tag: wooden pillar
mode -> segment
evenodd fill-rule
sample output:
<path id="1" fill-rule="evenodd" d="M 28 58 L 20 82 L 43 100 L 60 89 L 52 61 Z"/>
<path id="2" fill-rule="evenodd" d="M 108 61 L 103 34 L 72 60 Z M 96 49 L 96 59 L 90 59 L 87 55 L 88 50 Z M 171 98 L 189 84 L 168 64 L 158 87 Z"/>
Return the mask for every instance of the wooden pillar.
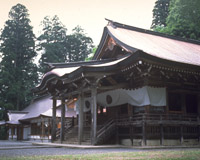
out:
<path id="1" fill-rule="evenodd" d="M 198 115 L 197 119 L 198 123 L 198 141 L 200 145 L 200 93 L 198 96 L 198 106 L 197 111 L 198 109 Z"/>
<path id="2" fill-rule="evenodd" d="M 186 105 L 185 101 L 186 97 L 185 94 L 181 94 L 181 104 L 182 108 L 181 109 L 183 114 L 185 115 L 186 113 Z"/>
<path id="3" fill-rule="evenodd" d="M 13 141 L 13 135 L 14 131 L 15 127 L 14 129 L 12 125 L 11 128 L 11 136 Z"/>
<path id="4" fill-rule="evenodd" d="M 163 125 L 162 116 L 160 116 L 160 145 L 163 145 L 164 139 L 164 134 Z"/>
<path id="5" fill-rule="evenodd" d="M 198 108 L 197 109 L 199 117 L 200 115 L 200 93 L 198 96 L 198 107 L 197 105 Z"/>
<path id="6" fill-rule="evenodd" d="M 131 125 L 130 124 L 129 128 L 130 136 L 131 144 L 133 147 L 133 126 Z"/>
<path id="7" fill-rule="evenodd" d="M 161 134 L 160 141 L 160 145 L 163 145 L 164 141 L 164 135 L 163 124 L 160 124 L 160 136 Z"/>
<path id="8" fill-rule="evenodd" d="M 53 99 L 53 106 L 52 113 L 53 111 L 52 116 L 52 123 L 51 136 L 51 142 L 55 141 L 56 137 L 56 104 L 57 100 L 55 99 Z"/>
<path id="9" fill-rule="evenodd" d="M 41 136 L 42 140 L 44 137 L 44 121 L 42 116 L 41 118 L 41 125 L 42 131 Z"/>
<path id="10" fill-rule="evenodd" d="M 48 119 L 48 139 L 49 141 L 50 131 L 50 119 Z"/>
<path id="11" fill-rule="evenodd" d="M 198 141 L 200 145 L 200 116 L 197 117 L 198 127 Z"/>
<path id="12" fill-rule="evenodd" d="M 91 144 L 94 145 L 96 144 L 97 138 L 96 140 L 97 136 L 97 101 L 96 97 L 97 91 L 96 87 L 93 87 L 91 91 L 92 102 L 91 115 Z"/>
<path id="13" fill-rule="evenodd" d="M 182 146 L 184 140 L 183 133 L 183 125 L 180 125 L 180 142 Z"/>
<path id="14" fill-rule="evenodd" d="M 65 101 L 66 100 L 62 99 L 61 110 L 61 124 L 60 137 L 60 143 L 61 141 L 61 144 L 64 139 L 65 124 Z"/>
<path id="15" fill-rule="evenodd" d="M 84 95 L 82 91 L 80 96 L 79 96 L 81 103 L 80 107 L 79 105 L 79 109 L 78 124 L 78 143 L 81 144 L 83 137 L 83 115 L 84 101 Z"/>
<path id="16" fill-rule="evenodd" d="M 200 125 L 198 125 L 198 141 L 200 145 Z"/>
<path id="17" fill-rule="evenodd" d="M 116 130 L 116 143 L 119 144 L 120 144 L 119 141 L 119 127 L 117 125 Z"/>
<path id="18" fill-rule="evenodd" d="M 146 128 L 145 115 L 143 115 L 142 128 L 142 146 L 146 146 Z"/>

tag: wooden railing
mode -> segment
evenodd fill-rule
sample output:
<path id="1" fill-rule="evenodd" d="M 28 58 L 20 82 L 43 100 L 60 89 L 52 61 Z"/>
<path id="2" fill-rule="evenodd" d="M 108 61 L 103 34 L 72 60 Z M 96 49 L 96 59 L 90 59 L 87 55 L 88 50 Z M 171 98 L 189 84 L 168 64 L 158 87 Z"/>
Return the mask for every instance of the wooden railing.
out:
<path id="1" fill-rule="evenodd" d="M 120 117 L 116 119 L 117 126 L 118 125 L 132 125 L 143 124 L 141 123 L 146 122 L 148 124 L 169 124 L 174 125 L 172 124 L 182 125 L 180 124 L 187 125 L 196 125 L 200 124 L 200 120 L 199 116 L 189 115 L 184 115 L 166 114 L 136 114 L 130 117 Z"/>
<path id="2" fill-rule="evenodd" d="M 185 115 L 165 114 L 136 114 L 134 115 L 129 117 L 127 116 L 110 119 L 105 123 L 97 128 L 97 139 L 96 144 L 100 144 L 104 143 L 115 133 L 116 129 L 116 128 L 121 126 L 126 127 L 124 126 L 130 127 L 131 130 L 132 131 L 126 134 L 130 134 L 134 137 L 140 137 L 145 141 L 146 138 L 152 138 L 150 137 L 163 139 L 171 136 L 172 137 L 177 136 L 177 134 L 180 134 L 180 136 L 185 136 L 189 135 L 190 137 L 194 135 L 195 137 L 200 131 L 200 129 L 197 128 L 200 126 L 200 120 L 199 116 L 189 115 Z M 72 121 L 66 120 L 65 129 L 65 133 L 69 132 L 73 127 L 72 126 Z M 60 133 L 59 129 L 57 133 L 57 138 L 59 138 L 60 134 Z"/>
<path id="3" fill-rule="evenodd" d="M 73 123 L 71 119 L 66 119 L 65 122 L 64 126 L 65 132 L 66 133 L 67 133 L 72 129 L 73 125 Z M 60 133 L 61 129 L 59 128 L 57 128 L 56 133 L 56 139 L 59 139 L 60 137 Z"/>
<path id="4" fill-rule="evenodd" d="M 116 123 L 114 119 L 111 119 L 104 124 L 106 125 L 99 126 L 100 128 L 97 132 L 97 140 L 96 144 L 100 144 L 105 142 L 105 140 L 111 136 L 115 129 L 116 125 Z"/>

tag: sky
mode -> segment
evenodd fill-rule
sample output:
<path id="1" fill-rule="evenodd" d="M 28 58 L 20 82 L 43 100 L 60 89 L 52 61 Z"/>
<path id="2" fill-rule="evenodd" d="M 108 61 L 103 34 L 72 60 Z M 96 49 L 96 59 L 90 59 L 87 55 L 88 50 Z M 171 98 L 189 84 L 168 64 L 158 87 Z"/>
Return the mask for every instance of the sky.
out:
<path id="1" fill-rule="evenodd" d="M 70 34 L 72 29 L 79 25 L 84 29 L 88 36 L 92 38 L 95 45 L 98 45 L 100 41 L 103 32 L 103 28 L 108 24 L 105 18 L 110 19 L 117 22 L 122 23 L 129 25 L 146 29 L 150 29 L 152 21 L 152 11 L 156 0 L 0 0 L 0 28 L 3 28 L 6 20 L 8 20 L 8 14 L 11 8 L 18 3 L 25 5 L 30 15 L 29 18 L 33 27 L 33 31 L 37 37 L 42 29 L 41 25 L 40 25 L 45 16 L 52 16 L 57 15 L 62 23 L 65 25 L 68 30 L 68 34 Z"/>

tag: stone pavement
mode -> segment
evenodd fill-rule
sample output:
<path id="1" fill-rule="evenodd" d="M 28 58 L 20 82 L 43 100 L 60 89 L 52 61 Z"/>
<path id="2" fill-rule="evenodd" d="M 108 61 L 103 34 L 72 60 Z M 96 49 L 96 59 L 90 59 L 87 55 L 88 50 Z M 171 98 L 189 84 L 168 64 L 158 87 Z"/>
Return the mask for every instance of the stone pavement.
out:
<path id="1" fill-rule="evenodd" d="M 37 148 L 68 148 L 85 149 L 97 149 L 122 148 L 142 149 L 163 149 L 188 148 L 200 148 L 200 145 L 188 146 L 133 146 L 115 145 L 98 145 L 94 146 L 90 145 L 85 145 L 69 144 L 53 143 L 49 142 L 45 143 L 44 142 L 26 141 L 10 141 L 4 140 L 6 141 L 0 140 L 0 150 L 15 149 L 20 149 Z"/>
<path id="2" fill-rule="evenodd" d="M 186 146 L 188 145 L 178 146 L 133 146 L 117 145 L 95 145 L 97 146 L 89 145 L 84 145 L 70 144 L 54 143 L 44 143 L 34 142 L 31 144 L 38 146 L 36 145 L 42 146 L 42 145 L 46 146 L 59 147 L 69 148 L 86 149 L 96 149 L 117 148 L 124 148 L 141 149 L 146 149 L 144 150 L 149 149 L 171 149 L 175 148 L 173 149 L 184 148 L 200 148 L 200 145 Z"/>
<path id="3" fill-rule="evenodd" d="M 130 146 L 112 145 L 108 145 L 94 146 L 86 145 L 88 146 L 80 145 L 76 145 L 48 143 L 42 143 L 26 141 L 0 141 L 0 160 L 2 158 L 1 157 L 5 157 L 36 156 L 41 156 L 62 155 L 75 155 L 96 154 L 105 153 L 126 152 L 138 152 L 145 151 L 150 152 L 153 150 L 186 150 L 184 149 L 191 150 L 200 150 L 200 146 L 193 146 L 197 148 L 193 148 L 190 146 L 178 146 L 174 147 L 168 146 L 163 146 L 135 147 Z"/>
<path id="4" fill-rule="evenodd" d="M 47 148 L 54 147 L 55 149 L 55 146 L 43 145 L 33 145 L 31 141 L 14 141 L 4 140 L 0 140 L 0 150 L 4 150 L 15 149 L 26 149 L 30 148 L 28 149 L 33 148 L 45 148 L 49 147 Z"/>

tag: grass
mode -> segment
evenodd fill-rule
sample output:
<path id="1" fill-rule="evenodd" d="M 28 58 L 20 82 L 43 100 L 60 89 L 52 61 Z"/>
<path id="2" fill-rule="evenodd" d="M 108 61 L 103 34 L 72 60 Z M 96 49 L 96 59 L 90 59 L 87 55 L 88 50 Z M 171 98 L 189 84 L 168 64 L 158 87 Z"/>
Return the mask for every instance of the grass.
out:
<path id="1" fill-rule="evenodd" d="M 53 156 L 33 156 L 9 157 L 1 157 L 0 159 L 3 160 L 200 160 L 200 150 L 198 149 L 194 149 L 190 150 L 176 150 L 172 151 L 162 150 L 153 151 L 149 150 L 150 151 L 129 152 L 119 152 L 113 153 L 97 154 L 77 155 L 73 155 Z"/>

